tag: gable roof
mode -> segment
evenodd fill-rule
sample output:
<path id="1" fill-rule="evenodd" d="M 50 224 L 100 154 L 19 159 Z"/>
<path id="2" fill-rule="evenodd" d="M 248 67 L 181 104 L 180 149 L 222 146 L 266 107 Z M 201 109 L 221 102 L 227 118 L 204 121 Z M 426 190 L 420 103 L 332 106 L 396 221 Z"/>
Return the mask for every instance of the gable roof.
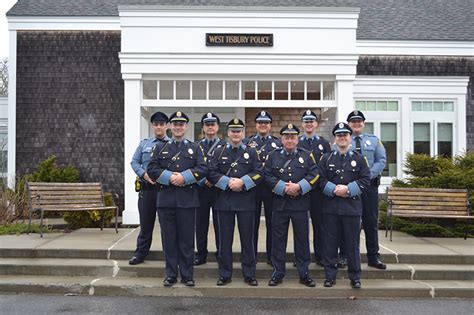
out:
<path id="1" fill-rule="evenodd" d="M 474 41 L 474 1 L 470 0 L 333 0 L 19 0 L 9 11 L 6 16 L 118 16 L 118 5 L 134 5 L 199 6 L 228 6 L 291 7 L 353 7 L 360 8 L 357 33 L 357 40 L 415 40 Z"/>

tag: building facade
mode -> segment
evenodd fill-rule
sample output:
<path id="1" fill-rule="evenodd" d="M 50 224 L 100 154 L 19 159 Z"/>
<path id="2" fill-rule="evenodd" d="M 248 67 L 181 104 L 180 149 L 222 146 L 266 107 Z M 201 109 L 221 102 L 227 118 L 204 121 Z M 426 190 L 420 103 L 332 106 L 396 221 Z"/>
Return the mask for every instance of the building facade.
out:
<path id="1" fill-rule="evenodd" d="M 409 152 L 451 156 L 474 149 L 474 107 L 472 93 L 474 59 L 474 22 L 466 16 L 473 4 L 468 1 L 440 1 L 416 0 L 409 3 L 349 0 L 345 1 L 174 1 L 172 6 L 168 1 L 117 0 L 113 1 L 43 1 L 35 4 L 20 0 L 8 13 L 10 36 L 9 136 L 8 151 L 10 177 L 32 171 L 35 165 L 54 153 L 60 162 L 77 166 L 84 181 L 102 181 L 107 189 L 122 195 L 123 222 L 130 224 L 138 224 L 137 196 L 133 189 L 134 174 L 129 164 L 139 140 L 150 135 L 148 119 L 156 109 L 170 113 L 180 108 L 192 117 L 187 136 L 194 140 L 200 137 L 200 116 L 211 110 L 221 117 L 223 127 L 230 118 L 238 117 L 246 121 L 248 136 L 254 131 L 253 119 L 259 110 L 268 110 L 274 118 L 274 134 L 284 122 L 299 123 L 303 109 L 312 108 L 322 116 L 319 133 L 328 138 L 335 121 L 344 121 L 348 113 L 355 108 L 363 110 L 367 118 L 367 129 L 380 137 L 387 149 L 388 162 L 381 181 L 387 186 L 393 177 L 403 178 L 403 158 Z"/>

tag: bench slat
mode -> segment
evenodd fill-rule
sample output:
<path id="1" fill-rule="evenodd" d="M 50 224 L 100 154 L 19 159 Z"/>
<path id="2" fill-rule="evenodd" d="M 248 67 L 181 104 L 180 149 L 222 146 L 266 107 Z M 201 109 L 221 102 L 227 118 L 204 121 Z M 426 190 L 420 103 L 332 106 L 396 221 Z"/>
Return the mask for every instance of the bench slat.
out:
<path id="1" fill-rule="evenodd" d="M 454 189 L 434 188 L 422 188 L 402 187 L 388 187 L 389 191 L 393 191 L 393 192 L 397 191 L 414 192 L 412 191 L 429 192 L 461 192 L 466 193 L 467 191 L 467 189 Z"/>
<path id="2" fill-rule="evenodd" d="M 52 186 L 44 187 L 36 187 L 32 186 L 34 187 L 30 187 L 30 191 L 34 192 L 39 191 L 37 192 L 57 191 L 102 191 L 101 187 L 66 187 L 60 186 L 56 187 Z"/>
<path id="3" fill-rule="evenodd" d="M 71 194 L 65 195 L 67 194 L 63 195 L 41 195 L 40 199 L 43 200 L 79 200 L 88 199 L 93 200 L 98 199 L 102 200 L 103 198 L 101 194 Z"/>
<path id="4" fill-rule="evenodd" d="M 462 197 L 457 197 L 437 196 L 413 196 L 401 195 L 399 196 L 391 196 L 388 198 L 394 202 L 395 202 L 407 200 L 416 201 L 448 201 L 461 202 L 466 203 L 466 196 Z"/>
<path id="5" fill-rule="evenodd" d="M 451 214 L 456 215 L 462 215 L 466 216 L 468 212 L 464 211 L 450 211 L 452 210 L 444 211 L 422 211 L 418 210 L 402 209 L 404 210 L 401 209 L 397 210 L 393 210 L 392 213 L 403 214 L 408 214 L 419 215 L 417 214 L 424 215 L 447 215 Z"/>
<path id="6" fill-rule="evenodd" d="M 395 204 L 391 206 L 391 209 L 396 210 L 406 209 L 415 210 L 428 210 L 433 211 L 450 209 L 454 211 L 462 211 L 467 212 L 467 210 L 466 206 L 461 207 L 457 207 L 449 206 L 451 207 L 440 206 L 436 206 L 416 205 L 399 205 Z"/>
<path id="7" fill-rule="evenodd" d="M 105 206 L 103 202 L 77 202 L 71 203 L 51 202 L 48 202 L 44 203 L 39 203 L 35 205 L 43 207 L 46 206 L 58 206 L 65 207 L 63 206 L 74 207 L 90 207 L 94 206 L 94 207 L 98 206 L 100 207 Z"/>
<path id="8" fill-rule="evenodd" d="M 474 219 L 474 216 L 469 216 L 463 215 L 465 216 L 459 215 L 438 215 L 440 216 L 429 214 L 415 214 L 417 215 L 408 214 L 394 213 L 393 216 L 400 217 L 410 217 L 417 218 L 415 217 L 428 218 L 444 218 L 463 219 Z"/>
<path id="9" fill-rule="evenodd" d="M 417 201 L 403 200 L 400 200 L 396 201 L 396 204 L 401 205 L 415 205 L 436 206 L 442 206 L 449 207 L 453 206 L 458 207 L 466 207 L 466 201 L 460 202 L 439 201 L 427 201 L 423 202 Z"/>
<path id="10" fill-rule="evenodd" d="M 41 208 L 45 211 L 95 211 L 100 211 L 111 210 L 115 210 L 116 208 L 115 206 L 111 206 L 109 207 L 63 207 L 43 207 Z"/>
<path id="11" fill-rule="evenodd" d="M 388 195 L 389 199 L 390 197 L 407 196 L 424 196 L 429 197 L 434 196 L 445 197 L 464 198 L 468 195 L 464 192 L 459 193 L 449 192 L 438 192 L 416 191 L 411 192 L 407 191 L 398 191 L 396 192 L 389 190 Z"/>

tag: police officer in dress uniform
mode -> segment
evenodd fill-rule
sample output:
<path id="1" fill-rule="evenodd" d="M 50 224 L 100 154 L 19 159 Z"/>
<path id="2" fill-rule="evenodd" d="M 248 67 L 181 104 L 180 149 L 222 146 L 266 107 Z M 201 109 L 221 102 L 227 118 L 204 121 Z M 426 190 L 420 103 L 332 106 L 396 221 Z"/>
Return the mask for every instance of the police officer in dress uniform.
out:
<path id="1" fill-rule="evenodd" d="M 329 153 L 324 154 L 319 164 L 320 176 L 320 186 L 325 196 L 323 213 L 325 248 L 324 252 L 325 276 L 324 287 L 332 287 L 336 282 L 339 240 L 342 228 L 344 241 L 348 263 L 348 275 L 353 288 L 361 288 L 360 276 L 361 272 L 359 244 L 361 215 L 362 215 L 362 204 L 360 196 L 364 188 L 370 184 L 370 172 L 367 161 L 360 153 L 350 150 L 352 129 L 345 123 L 337 123 L 332 132 L 335 137 L 336 149 Z"/>
<path id="2" fill-rule="evenodd" d="M 279 139 L 271 135 L 271 129 L 272 117 L 267 111 L 260 111 L 255 118 L 257 134 L 243 140 L 244 144 L 256 149 L 260 159 L 264 164 L 269 153 L 274 150 L 281 147 L 281 143 Z M 263 183 L 257 186 L 257 195 L 256 199 L 257 215 L 255 218 L 255 250 L 257 255 L 258 238 L 260 221 L 260 212 L 263 202 L 266 228 L 266 257 L 267 263 L 271 265 L 272 231 L 272 191 Z"/>
<path id="3" fill-rule="evenodd" d="M 242 269 L 245 283 L 252 286 L 258 285 L 255 275 L 256 269 L 256 258 L 254 246 L 255 233 L 254 224 L 257 213 L 255 200 L 257 191 L 256 187 L 263 179 L 263 166 L 258 157 L 256 150 L 243 144 L 242 140 L 244 136 L 244 123 L 239 119 L 233 119 L 227 124 L 229 141 L 226 146 L 216 149 L 209 163 L 209 179 L 219 190 L 218 196 L 215 207 L 217 213 L 219 236 L 219 250 L 218 254 L 219 274 L 217 285 L 222 286 L 231 282 L 233 257 L 232 249 L 235 221 L 237 216 L 241 247 Z"/>
<path id="4" fill-rule="evenodd" d="M 189 119 L 183 112 L 177 111 L 170 116 L 172 139 L 155 147 L 152 154 L 152 158 L 147 169 L 149 177 L 160 186 L 157 196 L 157 211 L 161 230 L 163 250 L 166 264 L 166 277 L 163 285 L 168 288 L 177 282 L 178 270 L 181 277 L 181 282 L 188 286 L 194 286 L 193 273 L 195 218 L 196 209 L 199 205 L 197 182 L 206 176 L 207 166 L 201 150 L 198 145 L 184 138 Z"/>
<path id="5" fill-rule="evenodd" d="M 219 247 L 216 213 L 215 213 L 214 207 L 217 196 L 218 189 L 211 184 L 207 179 L 203 179 L 198 182 L 199 188 L 199 206 L 196 217 L 196 243 L 197 251 L 195 255 L 194 264 L 196 266 L 207 263 L 208 247 L 207 249 L 208 241 L 209 222 L 211 207 L 213 212 L 213 225 L 217 251 Z M 210 112 L 203 115 L 201 119 L 202 126 L 205 137 L 198 142 L 199 146 L 207 160 L 208 161 L 216 149 L 226 145 L 225 141 L 218 138 L 217 133 L 219 129 L 220 120 L 218 116 Z"/>
<path id="6" fill-rule="evenodd" d="M 312 152 L 316 162 L 319 162 L 323 154 L 327 153 L 331 151 L 330 145 L 328 141 L 322 137 L 316 134 L 316 129 L 318 126 L 320 120 L 317 114 L 308 109 L 302 115 L 302 127 L 304 134 L 299 138 L 298 146 Z M 322 203 L 324 199 L 320 189 L 314 189 L 310 191 L 311 201 L 311 206 L 310 213 L 313 230 L 313 239 L 314 253 L 316 264 L 323 267 L 322 258 L 323 260 L 323 247 L 324 243 L 323 238 L 323 215 L 322 210 L 323 206 Z"/>
<path id="7" fill-rule="evenodd" d="M 156 185 L 147 174 L 146 169 L 151 158 L 152 149 L 158 144 L 170 140 L 166 135 L 167 125 L 168 119 L 167 115 L 161 112 L 155 112 L 150 119 L 154 135 L 153 137 L 142 140 L 138 146 L 132 158 L 131 164 L 132 168 L 137 175 L 136 190 L 139 190 L 139 197 L 138 204 L 140 223 L 140 232 L 137 239 L 137 246 L 134 255 L 129 261 L 129 265 L 136 265 L 142 263 L 148 254 L 151 246 L 153 231 L 156 219 Z"/>
<path id="8" fill-rule="evenodd" d="M 362 225 L 365 234 L 368 264 L 370 266 L 379 269 L 386 269 L 386 264 L 380 261 L 378 235 L 378 214 L 379 210 L 378 199 L 378 187 L 380 183 L 380 177 L 386 163 L 386 152 L 382 143 L 375 135 L 363 133 L 365 125 L 365 116 L 360 110 L 355 110 L 348 115 L 347 119 L 349 126 L 353 129 L 352 141 L 352 145 L 351 149 L 361 153 L 368 161 L 370 169 L 370 184 L 363 190 L 362 199 L 362 205 L 363 209 L 362 216 Z"/>
<path id="9" fill-rule="evenodd" d="M 285 274 L 286 251 L 289 225 L 290 219 L 293 227 L 295 259 L 300 279 L 300 283 L 309 287 L 314 287 L 315 283 L 310 277 L 308 267 L 310 263 L 309 228 L 309 222 L 308 213 L 311 207 L 310 192 L 317 184 L 319 176 L 316 161 L 312 153 L 304 149 L 297 148 L 299 129 L 291 123 L 281 129 L 283 148 L 270 153 L 265 164 L 265 182 L 273 191 L 273 235 L 272 254 L 273 272 L 268 286 L 276 286 L 280 284 Z"/>

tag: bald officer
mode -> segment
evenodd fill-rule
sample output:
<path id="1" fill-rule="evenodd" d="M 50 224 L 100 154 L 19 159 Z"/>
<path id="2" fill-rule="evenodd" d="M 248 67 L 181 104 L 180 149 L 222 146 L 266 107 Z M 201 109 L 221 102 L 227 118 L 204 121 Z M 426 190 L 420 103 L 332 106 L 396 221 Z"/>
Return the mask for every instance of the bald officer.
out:
<path id="1" fill-rule="evenodd" d="M 263 179 L 263 166 L 259 159 L 255 150 L 243 144 L 242 140 L 244 136 L 244 123 L 239 119 L 233 119 L 228 124 L 228 135 L 229 141 L 227 145 L 216 150 L 209 162 L 209 179 L 219 190 L 215 208 L 217 215 L 219 235 L 219 252 L 218 256 L 219 270 L 219 278 L 216 285 L 222 286 L 231 282 L 232 274 L 233 255 L 232 250 L 235 222 L 237 218 L 241 246 L 242 268 L 245 283 L 252 286 L 258 285 L 256 278 L 256 259 L 254 245 L 255 232 L 254 227 L 255 218 L 257 214 L 255 201 L 256 195 L 256 187 Z"/>
<path id="2" fill-rule="evenodd" d="M 183 112 L 177 111 L 170 116 L 172 139 L 165 143 L 156 146 L 152 154 L 152 158 L 147 169 L 150 178 L 160 186 L 157 197 L 157 211 L 161 230 L 163 250 L 166 264 L 166 277 L 163 282 L 165 287 L 173 286 L 177 281 L 178 271 L 181 277 L 181 282 L 187 286 L 194 286 L 193 271 L 195 217 L 196 209 L 199 205 L 197 182 L 206 177 L 207 167 L 203 154 L 198 145 L 184 138 L 189 119 Z"/>
<path id="3" fill-rule="evenodd" d="M 348 115 L 347 120 L 349 125 L 353 131 L 352 140 L 352 149 L 362 154 L 367 159 L 370 169 L 370 184 L 363 190 L 362 199 L 362 205 L 363 209 L 362 216 L 362 225 L 364 230 L 366 242 L 368 265 L 378 269 L 386 269 L 386 264 L 380 260 L 378 234 L 378 215 L 379 209 L 378 200 L 378 189 L 380 182 L 381 173 L 385 167 L 386 161 L 386 152 L 384 147 L 380 140 L 373 134 L 368 134 L 363 132 L 365 125 L 365 116 L 360 110 L 355 110 Z"/>
<path id="4" fill-rule="evenodd" d="M 153 132 L 153 137 L 142 140 L 136 150 L 132 158 L 131 165 L 138 178 L 139 184 L 139 197 L 138 204 L 140 223 L 140 232 L 137 239 L 137 246 L 134 255 L 129 261 L 129 265 L 136 265 L 142 263 L 148 254 L 151 246 L 153 231 L 156 219 L 156 190 L 157 186 L 155 182 L 151 180 L 146 170 L 151 158 L 151 154 L 154 147 L 160 143 L 170 140 L 166 135 L 167 125 L 168 119 L 167 115 L 161 112 L 155 112 L 151 117 L 150 121 Z"/>
<path id="5" fill-rule="evenodd" d="M 309 222 L 308 213 L 310 209 L 310 192 L 317 184 L 319 176 L 316 162 L 312 153 L 304 149 L 297 148 L 299 129 L 291 123 L 281 129 L 283 148 L 270 153 L 265 164 L 265 181 L 273 193 L 273 211 L 272 216 L 273 224 L 272 253 L 273 273 L 268 285 L 273 286 L 279 285 L 285 275 L 286 252 L 289 223 L 292 222 L 294 237 L 294 244 L 295 260 L 299 275 L 301 284 L 310 287 L 315 287 L 315 282 L 310 277 L 308 267 L 310 263 L 309 232 Z"/>
<path id="6" fill-rule="evenodd" d="M 318 115 L 309 109 L 302 114 L 302 123 L 303 135 L 299 138 L 298 146 L 312 152 L 316 162 L 319 162 L 323 154 L 330 152 L 331 150 L 329 142 L 324 138 L 320 136 L 316 133 L 320 120 Z M 311 200 L 311 206 L 310 213 L 313 230 L 313 244 L 315 261 L 318 266 L 323 266 L 323 247 L 324 243 L 323 238 L 323 216 L 322 209 L 323 195 L 319 189 L 314 189 L 310 192 Z"/>
<path id="7" fill-rule="evenodd" d="M 339 239 L 342 234 L 345 246 L 348 264 L 348 274 L 352 288 L 357 289 L 361 287 L 360 277 L 361 273 L 359 243 L 362 210 L 361 193 L 370 184 L 370 171 L 366 160 L 360 153 L 350 150 L 352 129 L 345 123 L 341 123 L 335 125 L 332 132 L 335 137 L 336 149 L 329 153 L 324 154 L 319 164 L 320 176 L 320 187 L 323 191 L 325 198 L 323 213 L 325 248 L 324 254 L 325 274 L 324 287 L 333 287 L 336 282 Z"/>

